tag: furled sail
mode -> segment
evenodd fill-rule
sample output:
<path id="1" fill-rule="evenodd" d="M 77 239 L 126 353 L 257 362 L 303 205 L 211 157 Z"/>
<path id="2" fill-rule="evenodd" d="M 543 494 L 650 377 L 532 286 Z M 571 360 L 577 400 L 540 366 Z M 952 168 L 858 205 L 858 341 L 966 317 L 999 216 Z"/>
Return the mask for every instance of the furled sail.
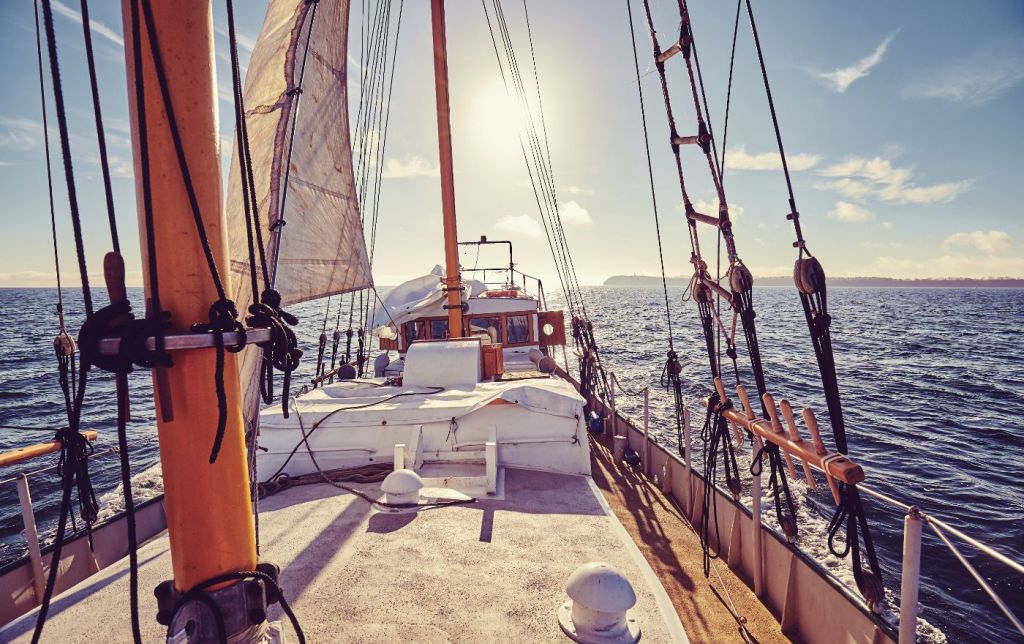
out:
<path id="1" fill-rule="evenodd" d="M 371 277 L 354 183 L 349 130 L 347 71 L 348 0 L 271 0 L 246 73 L 243 93 L 256 197 L 271 278 L 285 305 L 356 290 L 371 285 Z M 230 249 L 233 299 L 244 318 L 252 297 L 246 223 L 237 151 L 239 142 L 235 141 L 232 153 L 226 207 Z M 257 368 L 261 357 L 258 349 L 246 349 L 240 371 L 247 420 L 254 420 L 258 405 Z"/>

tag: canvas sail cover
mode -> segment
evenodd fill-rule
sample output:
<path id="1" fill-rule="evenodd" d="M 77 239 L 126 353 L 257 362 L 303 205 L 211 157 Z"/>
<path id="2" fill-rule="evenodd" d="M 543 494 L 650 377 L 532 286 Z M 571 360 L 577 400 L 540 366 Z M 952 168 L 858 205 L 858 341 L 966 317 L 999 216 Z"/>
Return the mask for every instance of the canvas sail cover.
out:
<path id="1" fill-rule="evenodd" d="M 257 203 L 272 281 L 286 305 L 368 287 L 372 280 L 364 240 L 353 175 L 348 113 L 347 64 L 348 0 L 271 0 L 246 72 L 243 92 Z M 232 152 L 226 205 L 233 297 L 241 317 L 245 317 L 252 295 L 242 184 L 235 141 Z M 240 375 L 247 421 L 253 421 L 257 413 L 260 349 L 248 348 L 242 356 Z"/>

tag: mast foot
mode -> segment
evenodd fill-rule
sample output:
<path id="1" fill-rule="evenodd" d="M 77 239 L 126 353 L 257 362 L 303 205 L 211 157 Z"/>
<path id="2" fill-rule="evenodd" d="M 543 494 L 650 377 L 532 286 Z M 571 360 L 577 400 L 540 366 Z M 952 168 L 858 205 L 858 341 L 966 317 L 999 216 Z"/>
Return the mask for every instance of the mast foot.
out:
<path id="1" fill-rule="evenodd" d="M 276 584 L 280 569 L 272 563 L 263 562 L 257 565 L 257 572 L 267 575 L 275 582 L 273 589 L 261 578 L 247 578 L 217 590 L 182 593 L 175 588 L 173 580 L 163 581 L 154 591 L 158 603 L 157 623 L 168 627 L 166 641 L 170 644 L 203 644 L 223 641 L 221 627 L 227 640 L 233 644 L 275 644 L 286 642 L 281 621 L 267 622 L 268 607 L 279 600 Z"/>

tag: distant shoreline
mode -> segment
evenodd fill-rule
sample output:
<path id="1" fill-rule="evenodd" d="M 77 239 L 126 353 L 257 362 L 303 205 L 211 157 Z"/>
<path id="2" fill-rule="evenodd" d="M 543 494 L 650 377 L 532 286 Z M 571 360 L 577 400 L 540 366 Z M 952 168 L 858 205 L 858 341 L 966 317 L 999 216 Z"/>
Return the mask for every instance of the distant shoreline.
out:
<path id="1" fill-rule="evenodd" d="M 990 278 L 982 279 L 960 278 L 937 278 L 903 279 L 880 277 L 828 277 L 828 285 L 842 287 L 905 287 L 928 288 L 1024 288 L 1024 279 L 1008 278 Z M 662 286 L 661 277 L 637 275 L 630 276 L 616 275 L 605 280 L 602 286 L 621 286 L 626 287 L 649 286 Z M 793 286 L 792 277 L 775 277 L 755 277 L 755 286 Z M 689 282 L 689 278 L 671 277 L 666 279 L 668 286 L 686 286 Z"/>

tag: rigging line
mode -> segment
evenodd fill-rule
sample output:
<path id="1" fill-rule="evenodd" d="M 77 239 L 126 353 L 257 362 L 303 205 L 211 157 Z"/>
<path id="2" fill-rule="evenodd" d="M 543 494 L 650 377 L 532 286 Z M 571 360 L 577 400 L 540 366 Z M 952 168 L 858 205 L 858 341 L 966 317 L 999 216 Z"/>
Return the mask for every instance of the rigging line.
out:
<path id="1" fill-rule="evenodd" d="M 533 170 L 530 164 L 522 138 L 523 133 L 519 132 L 520 147 L 534 194 L 536 203 L 541 215 L 542 223 L 562 290 L 566 295 L 567 303 L 571 311 L 575 311 L 575 304 L 572 291 L 567 288 L 566 281 L 556 248 L 545 216 Z M 485 0 L 480 0 L 487 24 L 500 74 L 507 92 L 509 92 L 509 85 L 500 53 L 498 47 L 497 41 Z"/>
<path id="2" fill-rule="evenodd" d="M 38 9 L 38 0 L 34 0 L 36 45 L 41 109 L 46 167 L 49 206 L 57 289 L 57 312 L 60 330 L 65 331 L 63 308 L 62 286 L 56 224 L 55 206 L 54 202 L 52 168 L 50 150 L 45 88 Z"/>
<path id="3" fill-rule="evenodd" d="M 548 170 L 544 163 L 531 112 L 526 97 L 525 89 L 516 59 L 499 0 L 492 0 L 509 67 L 509 71 L 515 93 L 520 102 L 520 107 L 526 115 L 526 134 L 536 169 L 537 176 L 543 196 L 543 208 L 538 204 L 542 218 L 549 217 L 555 245 L 560 256 L 565 277 L 566 291 L 568 296 L 575 299 L 575 307 L 579 306 L 578 290 L 574 286 L 566 253 L 567 249 L 559 236 L 555 212 L 555 203 L 550 193 L 551 182 L 547 177 Z M 521 133 L 520 139 L 525 161 L 530 168 Z"/>
<path id="4" fill-rule="evenodd" d="M 188 198 L 197 233 L 205 258 L 210 275 L 220 300 L 227 300 L 227 295 L 216 264 L 205 228 L 195 188 L 191 179 L 191 174 L 177 122 L 163 61 L 163 56 L 156 31 L 150 0 L 141 0 L 144 21 L 149 42 L 149 46 L 162 101 L 175 150 L 179 168 Z"/>
<path id="5" fill-rule="evenodd" d="M 803 238 L 799 220 L 791 178 L 789 171 L 776 111 L 767 74 L 762 50 L 750 0 L 746 0 L 746 4 L 749 21 L 759 62 L 775 133 L 784 175 L 786 181 L 791 211 L 791 217 L 798 243 L 803 251 Z"/>
<path id="6" fill-rule="evenodd" d="M 544 169 L 544 176 L 547 182 L 550 200 L 554 213 L 553 217 L 561 246 L 563 246 L 569 272 L 577 292 L 577 296 L 584 318 L 587 314 L 578 279 L 560 215 L 547 135 L 544 130 L 544 147 L 547 151 L 547 160 L 542 153 L 538 132 L 526 94 L 507 23 L 500 0 L 495 0 L 496 11 L 508 48 L 511 61 L 515 68 L 515 78 L 517 79 L 523 105 L 526 111 L 533 143 L 536 147 L 538 164 Z M 531 57 L 533 61 L 534 75 L 538 98 L 538 109 L 543 124 L 545 122 L 535 55 L 531 37 L 530 41 Z M 528 11 L 525 15 L 528 33 L 531 31 Z"/>
<path id="7" fill-rule="evenodd" d="M 109 167 L 105 134 L 103 124 L 94 53 L 91 34 L 91 26 L 87 0 L 80 0 L 81 13 L 86 55 L 97 135 L 98 148 L 110 231 L 113 251 L 120 254 L 120 248 Z"/>
<path id="8" fill-rule="evenodd" d="M 93 304 L 87 268 L 79 206 L 70 147 L 70 137 L 61 81 L 50 0 L 43 0 L 43 23 L 46 32 L 51 80 L 53 87 L 55 108 L 60 138 L 60 143 L 66 184 L 72 221 L 86 316 L 91 316 L 93 312 Z"/>
<path id="9" fill-rule="evenodd" d="M 653 167 L 651 155 L 644 100 L 640 78 L 639 58 L 637 49 L 633 16 L 631 5 L 631 0 L 625 0 L 629 23 L 637 82 L 637 88 L 644 138 L 645 150 L 653 212 L 658 246 L 658 250 L 668 331 L 669 350 L 673 350 L 673 337 L 670 305 L 667 287 L 663 248 L 653 173 Z"/>
<path id="10" fill-rule="evenodd" d="M 556 212 L 558 212 L 557 196 L 555 192 L 555 183 L 552 159 L 550 149 L 548 132 L 546 126 L 546 118 L 543 103 L 538 70 L 532 33 L 532 29 L 527 4 L 527 0 L 523 0 L 523 6 L 534 77 L 537 93 L 538 110 L 540 117 L 548 170 L 550 177 L 552 195 L 555 201 Z M 581 296 L 580 301 L 584 316 L 586 316 L 585 303 Z M 570 264 L 575 279 L 575 270 L 570 253 Z M 559 227 L 561 228 L 561 219 L 559 215 Z M 562 234 L 564 244 L 565 237 L 563 229 Z M 576 285 L 578 290 L 578 278 Z"/>
<path id="11" fill-rule="evenodd" d="M 355 126 L 356 138 L 353 142 L 353 157 L 357 146 L 360 151 L 357 158 L 360 165 L 360 173 L 363 159 L 364 129 L 368 100 L 367 83 L 370 78 L 370 69 L 367 60 L 371 54 L 371 42 L 375 44 L 379 42 L 379 24 L 383 3 L 378 0 L 371 25 L 369 11 L 369 4 L 364 1 L 363 6 L 364 15 L 361 25 L 361 38 L 364 31 L 373 38 L 364 45 L 361 41 L 360 64 L 360 83 L 359 106 Z M 376 62 L 377 55 L 374 51 L 372 59 Z"/>
<path id="12" fill-rule="evenodd" d="M 743 0 L 737 0 L 737 4 L 735 17 L 730 59 L 723 129 L 722 150 L 722 154 L 719 165 L 719 177 L 724 187 L 724 172 L 726 160 L 727 148 L 727 139 L 729 120 L 733 77 L 736 46 L 738 38 L 738 27 L 740 14 Z"/>
<path id="13" fill-rule="evenodd" d="M 404 8 L 404 0 L 400 0 L 399 10 L 396 25 L 391 71 L 385 108 L 385 118 L 381 136 L 382 140 L 380 150 L 378 154 L 377 177 L 377 184 L 374 192 L 375 198 L 373 209 L 369 263 L 371 268 L 371 280 L 374 257 L 380 194 L 382 182 L 384 161 L 390 118 L 390 108 L 393 91 L 395 72 L 397 65 L 397 53 L 402 19 Z"/>
<path id="14" fill-rule="evenodd" d="M 299 112 L 302 87 L 309 49 L 319 2 L 314 2 L 309 16 L 309 25 L 306 31 L 306 39 L 297 86 L 288 90 L 294 92 L 291 113 L 291 120 L 287 154 L 284 173 L 280 187 L 281 193 L 280 203 L 276 221 L 271 224 L 271 230 L 277 232 L 278 244 L 274 254 L 274 268 L 271 282 L 275 282 L 280 255 L 280 241 L 283 236 L 283 225 L 285 221 L 285 216 L 292 154 L 294 149 L 294 139 Z"/>
<path id="15" fill-rule="evenodd" d="M 369 172 L 368 166 L 371 152 L 370 141 L 372 134 L 371 124 L 376 120 L 379 103 L 382 99 L 379 92 L 382 84 L 381 79 L 385 71 L 381 64 L 385 65 L 386 50 L 381 44 L 387 33 L 390 16 L 390 3 L 378 2 L 377 20 L 375 17 L 374 30 L 374 48 L 371 53 L 372 62 L 366 77 L 369 86 L 361 88 L 360 105 L 361 120 L 357 119 L 357 132 L 359 136 L 358 175 L 358 192 L 360 204 L 364 203 Z M 365 214 L 360 210 L 361 221 L 365 221 Z"/>
<path id="16" fill-rule="evenodd" d="M 256 265 L 256 255 L 253 228 L 252 208 L 256 199 L 255 193 L 250 194 L 249 187 L 252 176 L 251 168 L 248 163 L 247 152 L 248 144 L 244 128 L 245 117 L 241 87 L 234 17 L 233 0 L 226 0 L 226 8 L 234 109 L 235 115 L 236 145 L 238 157 L 243 206 L 246 225 L 246 235 L 249 264 L 249 276 L 251 283 L 252 303 L 260 302 L 260 295 Z"/>

